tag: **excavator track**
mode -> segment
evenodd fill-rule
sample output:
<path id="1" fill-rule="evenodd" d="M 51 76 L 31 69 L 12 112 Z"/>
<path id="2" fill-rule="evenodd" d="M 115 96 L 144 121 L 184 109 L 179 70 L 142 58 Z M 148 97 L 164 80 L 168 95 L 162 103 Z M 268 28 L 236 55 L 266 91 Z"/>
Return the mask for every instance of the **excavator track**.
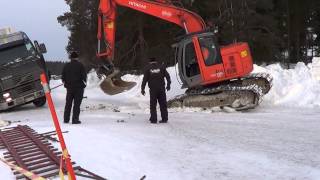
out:
<path id="1" fill-rule="evenodd" d="M 268 93 L 272 86 L 272 78 L 269 74 L 263 73 L 254 73 L 240 79 L 235 80 L 216 86 L 197 88 L 188 89 L 185 94 L 176 97 L 168 101 L 168 105 L 170 108 L 181 107 L 199 107 L 203 108 L 220 107 L 229 107 L 233 108 L 238 111 L 252 109 L 258 106 L 263 96 Z"/>

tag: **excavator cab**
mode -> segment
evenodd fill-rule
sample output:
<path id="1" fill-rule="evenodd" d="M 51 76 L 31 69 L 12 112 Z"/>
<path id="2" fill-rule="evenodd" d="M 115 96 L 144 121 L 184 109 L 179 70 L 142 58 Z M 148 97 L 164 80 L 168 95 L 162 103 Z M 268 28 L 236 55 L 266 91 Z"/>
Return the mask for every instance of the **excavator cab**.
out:
<path id="1" fill-rule="evenodd" d="M 250 73 L 253 69 L 253 64 L 248 45 L 245 43 L 238 43 L 220 48 L 215 39 L 214 33 L 210 32 L 204 32 L 200 33 L 196 33 L 188 35 L 175 46 L 176 50 L 176 61 L 178 62 L 180 79 L 183 81 L 183 88 L 187 88 L 208 85 L 217 82 L 238 78 Z"/>

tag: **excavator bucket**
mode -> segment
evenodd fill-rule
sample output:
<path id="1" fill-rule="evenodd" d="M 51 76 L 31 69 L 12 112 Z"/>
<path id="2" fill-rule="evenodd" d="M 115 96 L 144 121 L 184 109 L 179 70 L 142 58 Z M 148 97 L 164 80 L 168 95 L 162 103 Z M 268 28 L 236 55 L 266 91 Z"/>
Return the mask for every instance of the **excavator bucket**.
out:
<path id="1" fill-rule="evenodd" d="M 130 82 L 122 80 L 120 76 L 119 75 L 119 70 L 113 70 L 115 71 L 111 74 L 103 77 L 103 81 L 100 83 L 100 87 L 104 92 L 105 93 L 109 95 L 115 95 L 129 90 L 135 86 L 136 84 L 136 82 Z"/>

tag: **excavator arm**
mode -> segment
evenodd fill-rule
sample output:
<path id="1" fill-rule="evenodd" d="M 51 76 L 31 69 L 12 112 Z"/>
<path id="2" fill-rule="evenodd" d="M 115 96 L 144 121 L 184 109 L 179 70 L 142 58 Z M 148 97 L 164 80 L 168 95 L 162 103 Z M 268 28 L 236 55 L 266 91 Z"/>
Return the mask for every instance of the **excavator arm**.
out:
<path id="1" fill-rule="evenodd" d="M 185 30 L 186 34 L 202 31 L 206 29 L 206 26 L 202 18 L 198 15 L 186 9 L 178 7 L 173 5 L 170 0 L 158 0 L 154 1 L 142 0 L 100 0 L 99 4 L 98 17 L 98 31 L 97 35 L 98 43 L 98 49 L 97 56 L 103 59 L 103 66 L 99 67 L 98 74 L 102 74 L 105 79 L 100 85 L 101 89 L 107 94 L 112 95 L 117 94 L 132 88 L 136 84 L 133 82 L 127 82 L 120 79 L 122 78 L 116 78 L 119 71 L 113 65 L 114 56 L 115 50 L 115 36 L 116 28 L 117 6 L 121 6 L 129 8 L 164 20 L 175 24 L 179 26 Z"/>
<path id="2" fill-rule="evenodd" d="M 98 23 L 98 32 L 97 36 L 98 40 L 98 57 L 106 57 L 111 62 L 114 58 L 115 35 L 116 27 L 116 20 L 117 6 L 121 6 L 129 8 L 164 20 L 175 24 L 179 26 L 185 30 L 187 34 L 202 31 L 206 29 L 206 26 L 202 18 L 198 15 L 186 9 L 174 6 L 170 1 L 162 0 L 155 1 L 141 0 L 100 0 L 99 8 Z M 102 41 L 103 43 L 105 49 L 102 49 Z"/>

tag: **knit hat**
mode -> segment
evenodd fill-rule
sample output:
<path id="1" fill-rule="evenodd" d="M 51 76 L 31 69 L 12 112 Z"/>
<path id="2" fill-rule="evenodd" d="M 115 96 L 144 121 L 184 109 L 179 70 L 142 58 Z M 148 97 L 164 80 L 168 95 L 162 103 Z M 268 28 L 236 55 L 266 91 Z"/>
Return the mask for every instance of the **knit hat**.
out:
<path id="1" fill-rule="evenodd" d="M 154 57 L 150 57 L 149 60 L 149 62 L 156 62 L 156 58 Z"/>
<path id="2" fill-rule="evenodd" d="M 70 58 L 73 59 L 78 58 L 79 57 L 77 52 L 73 51 L 72 53 L 71 51 Z"/>

